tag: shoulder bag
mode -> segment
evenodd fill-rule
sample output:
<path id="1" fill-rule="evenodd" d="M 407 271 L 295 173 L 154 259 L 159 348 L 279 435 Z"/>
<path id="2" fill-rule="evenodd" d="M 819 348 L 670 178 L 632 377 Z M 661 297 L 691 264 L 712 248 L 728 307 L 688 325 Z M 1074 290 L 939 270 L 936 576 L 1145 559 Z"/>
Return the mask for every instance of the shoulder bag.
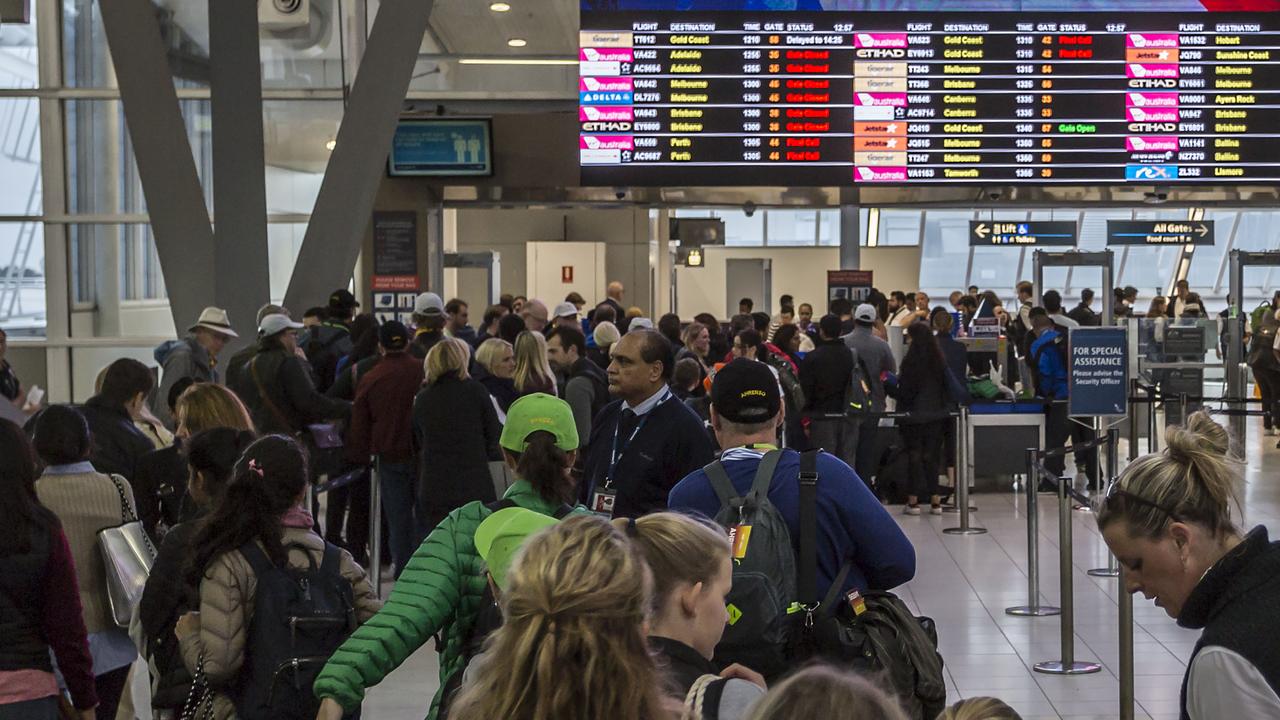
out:
<path id="1" fill-rule="evenodd" d="M 116 527 L 103 529 L 98 532 L 98 546 L 104 560 L 107 594 L 114 621 L 118 627 L 128 630 L 133 616 L 139 604 L 156 555 L 156 551 L 125 493 L 122 478 L 116 475 L 110 477 L 118 492 L 121 504 L 122 524 Z"/>

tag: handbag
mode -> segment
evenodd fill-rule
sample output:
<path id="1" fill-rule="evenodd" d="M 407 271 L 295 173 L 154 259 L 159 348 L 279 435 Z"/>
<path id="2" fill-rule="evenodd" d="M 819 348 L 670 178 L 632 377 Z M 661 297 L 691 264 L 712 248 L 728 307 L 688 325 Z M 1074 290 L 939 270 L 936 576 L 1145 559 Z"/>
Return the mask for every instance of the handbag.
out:
<path id="1" fill-rule="evenodd" d="M 198 657 L 196 670 L 194 674 L 189 693 L 180 716 L 180 720 L 212 720 L 214 711 L 213 704 L 214 693 L 209 686 L 208 679 L 204 669 L 205 658 L 203 652 Z"/>
<path id="2" fill-rule="evenodd" d="M 127 631 L 139 604 L 156 555 L 156 551 L 125 493 L 122 478 L 111 474 L 111 479 L 119 494 L 121 503 L 122 525 L 101 530 L 97 534 L 99 547 L 104 563 L 108 599 L 114 620 L 117 626 Z"/>

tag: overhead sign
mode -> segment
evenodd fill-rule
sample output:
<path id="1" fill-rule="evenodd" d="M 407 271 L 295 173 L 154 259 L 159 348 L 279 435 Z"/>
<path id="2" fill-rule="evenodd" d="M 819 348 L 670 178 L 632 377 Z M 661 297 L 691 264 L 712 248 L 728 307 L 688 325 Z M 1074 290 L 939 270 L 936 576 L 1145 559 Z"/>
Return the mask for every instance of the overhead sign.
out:
<path id="1" fill-rule="evenodd" d="M 1121 327 L 1077 328 L 1070 331 L 1070 352 L 1068 373 L 1069 385 L 1069 413 L 1073 416 L 1118 416 L 1126 414 L 1128 385 L 1127 371 L 1128 366 L 1126 329 Z"/>
<path id="2" fill-rule="evenodd" d="M 865 301 L 873 286 L 873 271 L 865 270 L 829 270 L 827 273 L 828 297 L 829 302 L 843 297 L 857 304 Z"/>
<path id="3" fill-rule="evenodd" d="M 401 120 L 395 132 L 389 156 L 389 175 L 394 176 L 488 176 L 493 174 L 492 141 L 491 122 L 487 119 L 432 118 Z"/>
<path id="4" fill-rule="evenodd" d="M 970 221 L 970 247 L 999 246 L 1066 246 L 1075 247 L 1078 243 L 1077 223 L 1073 221 L 1040 221 L 1018 222 L 983 220 L 985 221 Z"/>
<path id="5" fill-rule="evenodd" d="M 1107 245 L 1112 246 L 1137 245 L 1214 245 L 1214 220 L 1189 221 L 1178 221 L 1156 220 L 1149 221 L 1117 220 L 1107 220 Z"/>

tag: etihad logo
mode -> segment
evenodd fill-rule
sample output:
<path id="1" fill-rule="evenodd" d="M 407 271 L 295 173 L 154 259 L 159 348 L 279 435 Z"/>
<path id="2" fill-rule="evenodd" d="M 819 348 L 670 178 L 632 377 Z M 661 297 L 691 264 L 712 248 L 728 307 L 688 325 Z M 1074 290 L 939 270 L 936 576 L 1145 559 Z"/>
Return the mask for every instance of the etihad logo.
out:
<path id="1" fill-rule="evenodd" d="M 751 390 L 747 390 L 740 394 L 740 398 L 744 399 L 750 397 L 768 397 L 765 391 L 757 389 L 753 389 Z"/>

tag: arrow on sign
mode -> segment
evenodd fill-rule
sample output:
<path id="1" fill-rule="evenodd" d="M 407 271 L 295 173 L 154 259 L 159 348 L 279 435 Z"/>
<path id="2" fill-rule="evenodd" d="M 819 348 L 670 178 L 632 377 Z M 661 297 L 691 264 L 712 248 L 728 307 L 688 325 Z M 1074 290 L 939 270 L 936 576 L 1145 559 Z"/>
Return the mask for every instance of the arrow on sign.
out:
<path id="1" fill-rule="evenodd" d="M 1206 237 L 1210 230 L 1202 223 L 1196 229 L 1201 238 Z"/>
<path id="2" fill-rule="evenodd" d="M 986 238 L 990 231 L 986 224 L 982 223 L 977 226 L 974 230 L 974 233 L 980 238 Z"/>

